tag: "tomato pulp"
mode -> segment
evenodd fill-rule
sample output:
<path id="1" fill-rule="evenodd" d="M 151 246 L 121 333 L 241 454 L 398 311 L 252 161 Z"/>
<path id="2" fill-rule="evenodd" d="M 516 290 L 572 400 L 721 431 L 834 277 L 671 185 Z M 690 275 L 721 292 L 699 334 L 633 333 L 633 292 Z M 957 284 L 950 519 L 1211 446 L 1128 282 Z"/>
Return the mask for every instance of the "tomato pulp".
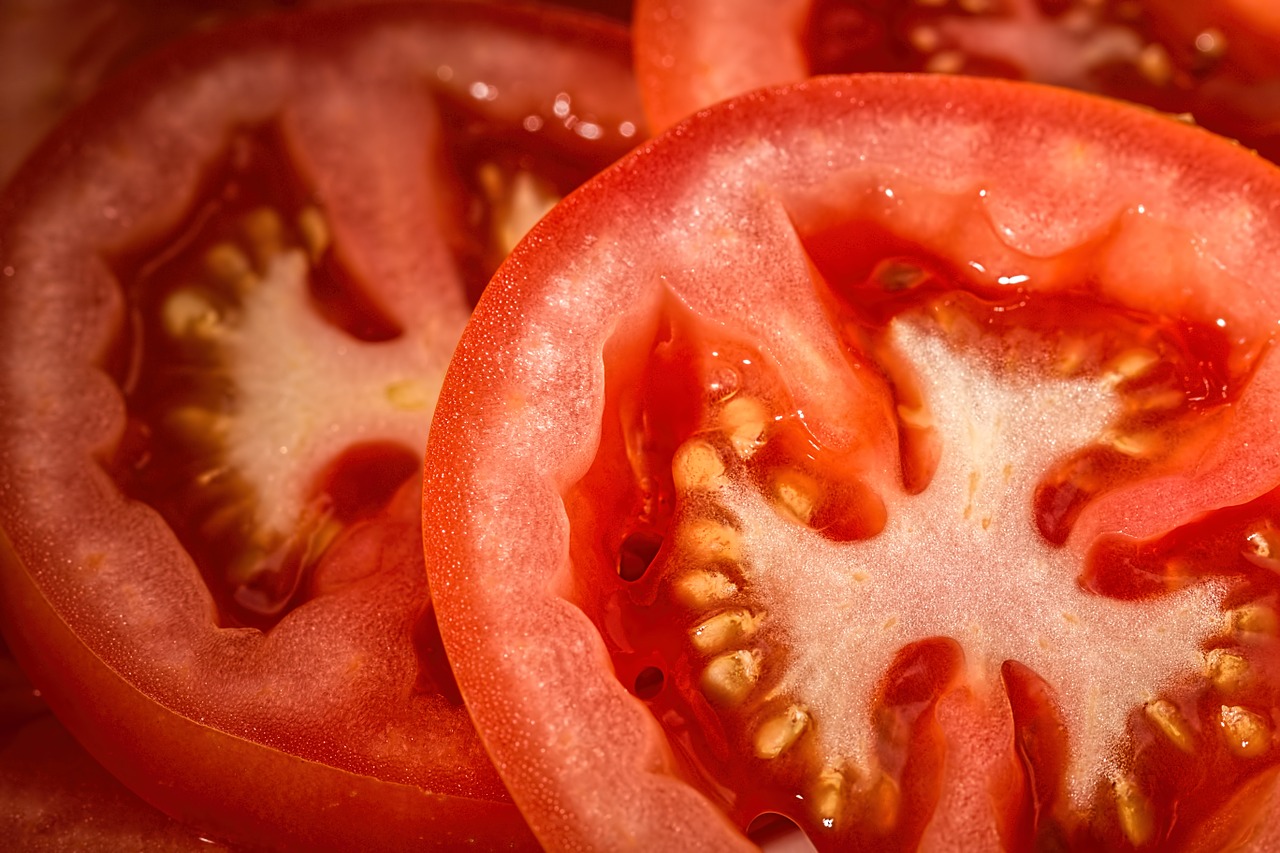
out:
<path id="1" fill-rule="evenodd" d="M 1280 284 L 1270 261 L 1280 249 L 1280 173 L 1222 139 L 1159 115 L 1065 90 L 977 79 L 862 75 L 755 93 L 693 116 L 592 181 L 553 211 L 511 255 L 480 302 L 448 371 L 428 446 L 423 513 L 428 566 L 445 648 L 494 763 L 542 843 L 552 848 L 748 849 L 742 830 L 765 815 L 784 815 L 822 849 L 1218 849 L 1250 838 L 1267 849 L 1280 703 L 1275 521 L 1280 459 L 1274 448 Z"/>
<path id="2" fill-rule="evenodd" d="M 641 133 L 622 28 L 573 15 L 440 2 L 269 18 L 172 47 L 98 96 L 29 161 L 0 200 L 0 413 L 1 618 L 8 643 L 62 721 L 103 765 L 146 799 L 210 835 L 258 845 L 339 849 L 533 845 L 474 734 L 439 646 L 419 548 L 418 463 L 441 372 L 475 296 L 510 243 L 561 194 L 627 149 Z"/>

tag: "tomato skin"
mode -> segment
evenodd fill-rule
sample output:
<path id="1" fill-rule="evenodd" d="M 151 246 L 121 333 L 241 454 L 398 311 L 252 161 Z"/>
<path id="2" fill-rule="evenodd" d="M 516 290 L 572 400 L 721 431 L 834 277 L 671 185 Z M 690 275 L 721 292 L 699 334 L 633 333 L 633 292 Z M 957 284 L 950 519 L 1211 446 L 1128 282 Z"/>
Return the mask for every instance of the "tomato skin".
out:
<path id="1" fill-rule="evenodd" d="M 1132 251 L 1112 257 L 1104 292 L 1124 303 L 1197 316 L 1213 311 L 1265 339 L 1280 313 L 1280 286 L 1269 260 L 1280 243 L 1280 172 L 1216 137 L 1116 103 L 1046 88 L 974 80 L 869 76 L 824 79 L 749 95 L 685 120 L 568 198 L 510 257 L 481 301 L 450 367 L 428 444 L 424 489 L 424 537 L 443 636 L 464 695 L 497 767 L 543 844 L 554 849 L 745 849 L 745 841 L 707 802 L 718 794 L 694 790 L 657 723 L 615 677 L 608 650 L 614 640 L 591 577 L 578 577 L 572 555 L 575 518 L 564 494 L 588 472 L 601 441 L 608 364 L 633 370 L 659 332 L 657 316 L 666 299 L 781 361 L 797 363 L 829 342 L 810 299 L 812 274 L 793 232 L 819 230 L 845 210 L 891 188 L 909 195 L 923 183 L 982 194 L 993 229 L 1007 225 L 1010 241 L 998 249 L 977 237 L 958 247 L 952 233 L 919 238 L 950 261 L 994 270 L 1045 262 L 1112 227 L 1125 210 L 1153 216 L 1159 227 L 1130 234 Z M 1280 476 L 1275 453 L 1253 451 L 1267 442 L 1277 367 L 1273 358 L 1260 366 L 1238 431 L 1192 475 L 1135 487 L 1093 507 L 1066 545 L 1080 555 L 1102 529 L 1146 537 L 1197 517 L 1206 506 L 1230 505 L 1267 491 Z M 837 446 L 872 417 L 829 397 L 849 376 L 800 379 L 792 393 L 809 426 Z M 1184 291 L 1143 287 L 1135 263 L 1179 246 L 1164 273 L 1186 283 Z M 1183 263 L 1227 271 L 1212 284 Z M 1246 832 L 1266 818 L 1254 801 L 1247 806 Z M 1235 223 L 1248 222 L 1249 237 L 1221 227 L 1225 210 Z"/>
<path id="2" fill-rule="evenodd" d="M 101 762 L 152 803 L 220 838 L 284 849 L 530 849 L 537 846 L 486 759 L 463 708 L 419 678 L 417 623 L 430 602 L 423 575 L 416 484 L 377 517 L 349 528 L 318 570 L 318 595 L 267 633 L 224 626 L 193 561 L 155 511 L 123 496 L 104 471 L 124 424 L 124 405 L 106 370 L 129 309 L 108 265 L 116 254 L 165 235 L 199 196 L 205 173 L 240 127 L 276 122 L 294 168 L 327 205 L 341 259 L 389 315 L 444 358 L 466 314 L 465 295 L 438 224 L 444 206 L 424 164 L 440 145 L 431 92 L 467 101 L 472 83 L 504 84 L 489 117 L 518 126 L 528 114 L 552 118 L 556 95 L 572 91 L 578 116 L 611 120 L 601 135 L 625 148 L 617 123 L 637 116 L 622 28 L 574 16 L 469 4 L 440 3 L 343 10 L 261 21 L 172 47 L 119 80 L 45 143 L 0 197 L 0 411 L 4 428 L 0 621 L 14 653 L 67 725 Z M 559 143 L 595 144 L 567 126 L 548 120 L 544 134 Z M 445 65 L 458 74 L 451 87 L 441 85 Z"/>

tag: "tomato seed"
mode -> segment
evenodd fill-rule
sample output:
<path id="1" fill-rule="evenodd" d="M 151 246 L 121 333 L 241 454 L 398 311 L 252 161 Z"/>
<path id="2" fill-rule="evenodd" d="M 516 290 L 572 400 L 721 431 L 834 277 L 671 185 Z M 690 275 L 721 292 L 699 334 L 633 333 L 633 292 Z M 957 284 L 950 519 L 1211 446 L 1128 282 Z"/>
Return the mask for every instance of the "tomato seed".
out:
<path id="1" fill-rule="evenodd" d="M 1225 694 L 1231 694 L 1239 691 L 1248 682 L 1250 670 L 1248 663 L 1242 656 L 1224 649 L 1212 649 L 1204 654 L 1205 674 L 1217 689 Z"/>
<path id="2" fill-rule="evenodd" d="M 712 659 L 704 671 L 701 680 L 702 689 L 709 699 L 717 703 L 727 705 L 736 705 L 745 700 L 755 686 L 760 676 L 761 657 L 759 653 L 746 650 L 737 650 L 722 654 Z"/>
<path id="3" fill-rule="evenodd" d="M 805 707 L 794 704 L 789 706 L 780 714 L 767 720 L 758 728 L 754 741 L 755 754 L 760 758 L 768 760 L 776 759 L 795 744 L 810 725 L 810 715 Z"/>
<path id="4" fill-rule="evenodd" d="M 702 609 L 730 598 L 738 592 L 738 586 L 719 571 L 695 570 L 680 577 L 675 584 L 675 594 L 678 601 L 693 609 Z"/>
<path id="5" fill-rule="evenodd" d="M 1155 829 L 1155 821 L 1150 804 L 1132 780 L 1119 778 L 1114 784 L 1118 819 L 1125 836 L 1135 846 L 1141 846 L 1151 839 Z"/>
<path id="6" fill-rule="evenodd" d="M 1161 699 L 1147 704 L 1144 709 L 1146 716 L 1176 747 L 1184 752 L 1190 753 L 1193 749 L 1193 737 L 1190 729 L 1177 707 L 1167 700 Z"/>
<path id="7" fill-rule="evenodd" d="M 730 646 L 739 645 L 752 637 L 760 625 L 762 618 L 745 609 L 738 608 L 724 611 L 701 623 L 690 632 L 690 638 L 695 648 L 704 653 L 715 652 Z"/>
<path id="8" fill-rule="evenodd" d="M 1219 720 L 1223 738 L 1233 753 L 1246 758 L 1255 758 L 1266 753 L 1271 748 L 1272 734 L 1271 729 L 1266 720 L 1260 715 L 1243 707 L 1222 705 L 1220 709 Z"/>
<path id="9" fill-rule="evenodd" d="M 677 451 L 673 460 L 672 471 L 675 488 L 682 492 L 713 489 L 722 484 L 725 471 L 724 464 L 715 448 L 704 440 L 691 440 L 682 445 Z"/>

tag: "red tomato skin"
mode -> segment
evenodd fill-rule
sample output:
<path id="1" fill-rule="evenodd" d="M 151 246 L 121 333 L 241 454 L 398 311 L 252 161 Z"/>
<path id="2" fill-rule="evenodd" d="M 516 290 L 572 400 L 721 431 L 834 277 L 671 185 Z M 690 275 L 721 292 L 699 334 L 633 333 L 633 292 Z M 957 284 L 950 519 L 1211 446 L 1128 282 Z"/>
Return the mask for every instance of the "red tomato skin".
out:
<path id="1" fill-rule="evenodd" d="M 943 152 L 928 152 L 930 134 L 904 140 L 913 115 L 926 117 L 929 132 L 951 141 L 951 115 L 980 116 L 993 127 L 1037 125 L 1035 135 L 997 135 L 1025 155 L 1076 136 L 1150 168 L 1134 169 L 1136 187 L 1117 187 L 1102 158 L 1098 185 L 1063 186 L 1039 164 L 1007 173 L 988 163 L 991 194 L 1026 210 L 1054 210 L 1064 226 L 1020 235 L 1020 251 L 1049 258 L 1076 234 L 1098 233 L 1134 195 L 1215 239 L 1211 253 L 1254 289 L 1250 294 L 1219 294 L 1238 318 L 1256 311 L 1261 324 L 1280 316 L 1280 292 L 1264 246 L 1225 231 L 1212 210 L 1219 196 L 1250 211 L 1268 246 L 1280 246 L 1280 171 L 1214 136 L 1118 103 L 1060 90 L 956 78 L 866 76 L 824 79 L 750 94 L 686 120 L 580 189 L 538 226 L 501 269 L 476 311 L 450 368 L 429 441 L 424 484 L 424 536 L 444 639 L 464 694 L 500 772 L 541 840 L 551 849 L 744 849 L 745 839 L 680 779 L 657 721 L 615 679 L 601 635 L 583 613 L 558 595 L 570 582 L 569 526 L 561 496 L 590 466 L 604 399 L 601 351 L 641 353 L 652 314 L 665 297 L 711 313 L 720 294 L 758 335 L 769 329 L 776 303 L 750 265 L 762 260 L 761 239 L 792 233 L 783 215 L 755 225 L 753 250 L 735 263 L 715 254 L 720 237 L 705 238 L 691 225 L 702 217 L 738 222 L 714 202 L 714 177 L 699 176 L 708 163 L 752 163 L 730 184 L 751 203 L 776 193 L 797 201 L 790 220 L 814 228 L 842 196 L 797 163 L 840 156 L 820 174 L 841 174 L 860 148 L 858 128 L 871 128 L 868 161 L 884 155 L 885 135 L 911 150 L 892 157 L 956 178 Z M 1185 483 L 1158 483 L 1151 503 L 1133 495 L 1127 530 L 1139 538 L 1196 517 L 1201 499 L 1230 503 L 1264 490 L 1280 475 L 1280 458 L 1271 453 L 1257 470 L 1245 464 L 1214 482 L 1212 497 Z M 1250 418 L 1259 441 L 1268 430 L 1272 363 Z M 1096 535 L 1107 509 L 1094 506 L 1066 547 L 1081 549 Z M 1267 818 L 1255 800 L 1242 807 L 1246 833 Z M 1196 164 L 1195 177 L 1169 188 L 1161 175 Z M 774 157 L 782 175 L 759 176 L 755 156 Z M 1242 452 L 1234 437 L 1211 465 L 1232 468 L 1224 458 Z M 797 403 L 810 415 L 822 403 L 816 394 Z M 716 256 L 698 268 L 682 250 Z M 540 698 L 546 691 L 560 698 L 550 714 Z M 1170 310 L 1190 310 L 1201 290 Z M 1134 289 L 1125 299 L 1158 301 Z M 1030 161 L 1006 151 L 1005 165 Z M 958 263 L 968 258 L 963 247 L 951 247 Z"/>

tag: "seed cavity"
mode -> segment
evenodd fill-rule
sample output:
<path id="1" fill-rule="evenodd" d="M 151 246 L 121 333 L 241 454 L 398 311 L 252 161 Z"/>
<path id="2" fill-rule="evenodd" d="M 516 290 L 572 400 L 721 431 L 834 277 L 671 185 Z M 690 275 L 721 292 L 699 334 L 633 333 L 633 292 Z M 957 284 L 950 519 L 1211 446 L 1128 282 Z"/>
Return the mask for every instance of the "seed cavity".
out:
<path id="1" fill-rule="evenodd" d="M 765 432 L 770 420 L 769 412 L 760 400 L 747 396 L 737 395 L 726 403 L 720 413 L 719 426 L 728 439 L 736 454 L 743 459 L 749 459 L 762 446 Z"/>
<path id="2" fill-rule="evenodd" d="M 1182 714 L 1171 701 L 1160 699 L 1147 704 L 1144 709 L 1147 717 L 1161 733 L 1165 735 L 1171 743 L 1183 752 L 1192 753 L 1194 746 L 1193 734 Z"/>
<path id="3" fill-rule="evenodd" d="M 1141 846 L 1147 843 L 1154 834 L 1155 824 L 1153 811 L 1149 802 L 1132 780 L 1124 778 L 1113 781 L 1116 800 L 1117 814 L 1122 831 L 1133 846 Z"/>
<path id="4" fill-rule="evenodd" d="M 1243 758 L 1255 758 L 1264 754 L 1270 750 L 1272 741 L 1272 731 L 1269 722 L 1261 715 L 1240 706 L 1220 706 L 1219 721 L 1223 738 L 1230 751 Z"/>
<path id="5" fill-rule="evenodd" d="M 684 443 L 677 451 L 674 457 L 672 466 L 673 478 L 677 490 L 683 493 L 694 491 L 712 490 L 719 487 L 725 483 L 725 466 L 715 448 L 704 440 L 696 439 Z"/>
<path id="6" fill-rule="evenodd" d="M 636 531 L 625 537 L 620 548 L 618 562 L 618 574 L 624 580 L 631 582 L 637 581 L 645 575 L 663 545 L 663 538 L 660 534 L 649 531 Z"/>
<path id="7" fill-rule="evenodd" d="M 744 650 L 736 650 L 719 655 L 712 659 L 704 671 L 701 680 L 702 688 L 709 700 L 722 705 L 737 705 L 742 703 L 752 691 L 760 677 L 761 657 L 759 652 Z"/>
<path id="8" fill-rule="evenodd" d="M 793 746 L 810 725 L 810 716 L 806 708 L 800 705 L 791 704 L 781 713 L 764 721 L 757 730 L 754 741 L 755 754 L 760 758 L 767 760 L 776 759 Z"/>
<path id="9" fill-rule="evenodd" d="M 690 632 L 691 640 L 695 648 L 704 653 L 716 652 L 729 647 L 740 645 L 754 636 L 763 621 L 763 614 L 757 615 L 743 608 L 736 608 L 721 612 L 701 623 Z"/>

